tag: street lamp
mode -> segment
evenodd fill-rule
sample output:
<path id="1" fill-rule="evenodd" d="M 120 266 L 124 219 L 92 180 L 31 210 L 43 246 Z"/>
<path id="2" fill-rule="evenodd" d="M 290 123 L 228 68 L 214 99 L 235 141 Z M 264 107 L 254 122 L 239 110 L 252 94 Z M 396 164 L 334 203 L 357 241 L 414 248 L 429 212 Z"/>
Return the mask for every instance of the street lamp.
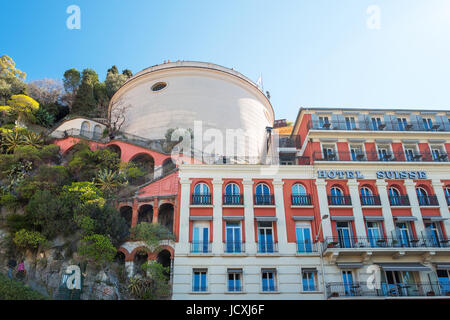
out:
<path id="1" fill-rule="evenodd" d="M 315 241 L 317 244 L 319 236 L 319 235 L 322 229 L 322 223 L 320 223 L 319 229 L 317 234 L 316 235 Z M 329 215 L 328 214 L 324 214 L 321 218 L 321 221 L 324 220 L 328 219 Z"/>
<path id="2" fill-rule="evenodd" d="M 319 249 L 320 253 L 321 266 L 322 280 L 322 290 L 323 288 L 325 298 L 327 298 L 326 295 L 325 285 L 324 274 L 323 252 L 323 247 Z M 318 240 L 320 232 L 322 229 L 322 221 L 328 219 L 329 217 L 329 215 L 328 214 L 324 214 L 321 218 L 320 225 L 318 232 L 316 235 L 315 242 L 317 247 L 319 247 L 317 243 L 318 243 Z"/>

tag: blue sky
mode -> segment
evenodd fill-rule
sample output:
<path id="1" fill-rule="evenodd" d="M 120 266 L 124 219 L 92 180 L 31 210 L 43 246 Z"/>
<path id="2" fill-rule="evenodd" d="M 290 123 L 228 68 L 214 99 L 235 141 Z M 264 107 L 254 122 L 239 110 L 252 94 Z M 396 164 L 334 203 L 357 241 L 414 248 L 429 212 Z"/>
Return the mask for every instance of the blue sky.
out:
<path id="1" fill-rule="evenodd" d="M 277 1 L 251 0 L 187 0 L 183 1 L 123 0 L 45 0 L 35 1 L 21 0 L 9 1 L 3 0 L 0 24 L 0 55 L 7 54 L 15 60 L 19 69 L 26 72 L 28 81 L 45 78 L 61 78 L 65 70 L 74 67 L 80 70 L 87 67 L 95 69 L 103 81 L 107 69 L 116 64 L 120 70 L 127 68 L 135 73 L 149 66 L 161 63 L 165 60 L 189 60 L 213 62 L 237 70 L 255 81 L 262 73 L 265 90 L 269 90 L 277 118 L 286 118 L 294 120 L 300 106 L 403 108 L 425 108 L 450 110 L 450 0 L 281 0 Z M 81 30 L 69 30 L 66 26 L 66 8 L 73 3 L 81 8 Z M 369 29 L 366 24 L 370 16 L 366 11 L 370 5 L 377 5 L 380 10 L 380 30 Z"/>

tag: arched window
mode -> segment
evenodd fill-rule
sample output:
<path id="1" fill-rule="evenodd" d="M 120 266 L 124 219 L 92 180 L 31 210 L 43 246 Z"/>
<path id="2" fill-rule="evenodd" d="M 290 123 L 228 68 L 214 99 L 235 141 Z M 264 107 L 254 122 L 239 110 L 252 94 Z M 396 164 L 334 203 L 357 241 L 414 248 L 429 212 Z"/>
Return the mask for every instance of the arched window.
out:
<path id="1" fill-rule="evenodd" d="M 361 203 L 363 205 L 374 205 L 374 198 L 371 190 L 367 187 L 363 187 L 360 189 Z"/>
<path id="2" fill-rule="evenodd" d="M 83 121 L 81 125 L 81 128 L 80 135 L 85 137 L 89 137 L 90 125 L 88 121 Z"/>
<path id="3" fill-rule="evenodd" d="M 340 188 L 336 187 L 332 187 L 330 191 L 330 199 L 329 204 L 336 205 L 343 205 L 344 203 L 344 196 L 343 192 Z"/>
<path id="4" fill-rule="evenodd" d="M 310 205 L 311 203 L 310 197 L 306 192 L 306 191 L 305 187 L 301 184 L 294 184 L 292 187 L 292 205 Z"/>
<path id="5" fill-rule="evenodd" d="M 194 190 L 192 202 L 194 204 L 210 204 L 211 202 L 209 187 L 207 184 L 203 183 L 197 183 L 199 184 L 195 185 Z"/>
<path id="6" fill-rule="evenodd" d="M 409 200 L 407 196 L 403 196 L 398 189 L 394 187 L 390 187 L 388 190 L 390 203 L 392 206 L 398 206 L 409 205 Z"/>
<path id="7" fill-rule="evenodd" d="M 227 204 L 242 204 L 241 199 L 240 190 L 239 186 L 235 183 L 230 183 L 226 185 L 225 190 L 224 203 Z"/>
<path id="8" fill-rule="evenodd" d="M 417 189 L 416 187 L 417 198 L 418 196 L 419 205 L 430 205 L 430 202 L 427 191 L 423 188 L 422 187 L 418 187 Z"/>
<path id="9" fill-rule="evenodd" d="M 102 137 L 102 129 L 100 125 L 95 125 L 94 128 L 94 134 L 93 138 L 98 140 L 99 139 Z"/>
<path id="10" fill-rule="evenodd" d="M 273 198 L 271 194 L 270 193 L 270 189 L 267 185 L 263 183 L 259 183 L 256 187 L 255 204 L 258 205 L 269 205 L 273 204 Z"/>

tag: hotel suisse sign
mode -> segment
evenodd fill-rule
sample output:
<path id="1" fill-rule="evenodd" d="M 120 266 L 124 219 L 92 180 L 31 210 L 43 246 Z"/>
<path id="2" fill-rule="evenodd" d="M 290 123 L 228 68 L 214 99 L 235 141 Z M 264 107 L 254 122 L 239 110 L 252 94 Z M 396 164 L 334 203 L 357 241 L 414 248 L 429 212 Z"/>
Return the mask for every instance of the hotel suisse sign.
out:
<path id="1" fill-rule="evenodd" d="M 376 179 L 427 179 L 426 172 L 422 171 L 376 171 Z M 342 170 L 318 170 L 317 175 L 318 178 L 327 179 L 364 179 L 364 175 L 360 171 Z"/>

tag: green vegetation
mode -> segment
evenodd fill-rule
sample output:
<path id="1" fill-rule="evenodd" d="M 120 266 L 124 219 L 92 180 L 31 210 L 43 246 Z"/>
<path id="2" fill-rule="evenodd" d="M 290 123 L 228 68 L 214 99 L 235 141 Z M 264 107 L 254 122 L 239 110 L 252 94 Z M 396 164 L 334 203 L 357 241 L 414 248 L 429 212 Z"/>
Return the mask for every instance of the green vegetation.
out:
<path id="1" fill-rule="evenodd" d="M 6 275 L 0 274 L 0 300 L 45 300 L 46 297 L 39 293 L 26 286 L 21 282 L 9 279 Z"/>

